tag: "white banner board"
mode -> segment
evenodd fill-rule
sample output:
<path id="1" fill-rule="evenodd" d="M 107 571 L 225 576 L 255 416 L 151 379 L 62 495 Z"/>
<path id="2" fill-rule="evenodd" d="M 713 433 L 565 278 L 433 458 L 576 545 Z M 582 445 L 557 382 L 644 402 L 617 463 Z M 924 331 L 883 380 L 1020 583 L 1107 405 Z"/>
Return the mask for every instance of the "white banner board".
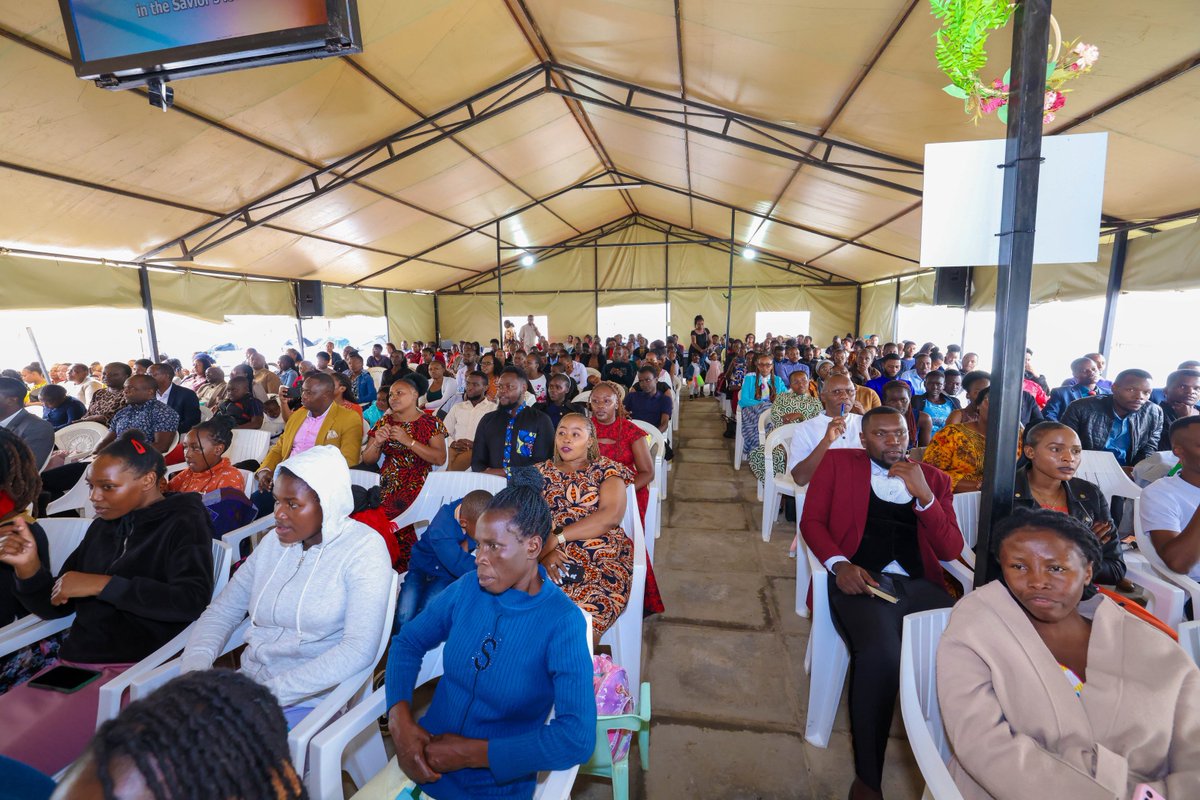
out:
<path id="1" fill-rule="evenodd" d="M 925 155 L 920 264 L 924 268 L 950 266 L 983 266 L 999 264 L 1000 226 L 1004 170 L 997 167 L 1005 162 L 1005 140 L 995 140 L 926 144 Z M 1046 137 L 1043 142 L 1033 263 L 1037 264 L 1090 263 L 1097 261 L 1107 142 L 1107 132 Z"/>

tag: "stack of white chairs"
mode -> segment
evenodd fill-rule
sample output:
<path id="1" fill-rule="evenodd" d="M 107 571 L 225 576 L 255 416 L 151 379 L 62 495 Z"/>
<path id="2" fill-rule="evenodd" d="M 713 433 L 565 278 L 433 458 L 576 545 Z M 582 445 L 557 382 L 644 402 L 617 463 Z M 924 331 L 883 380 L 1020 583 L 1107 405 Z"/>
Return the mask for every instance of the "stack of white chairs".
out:
<path id="1" fill-rule="evenodd" d="M 937 609 L 907 615 L 903 620 L 900 668 L 900 698 L 902 715 L 908 741 L 926 783 L 924 797 L 933 800 L 963 800 L 947 767 L 952 755 L 940 712 L 936 681 L 936 655 L 941 636 L 949 620 L 951 609 Z"/>

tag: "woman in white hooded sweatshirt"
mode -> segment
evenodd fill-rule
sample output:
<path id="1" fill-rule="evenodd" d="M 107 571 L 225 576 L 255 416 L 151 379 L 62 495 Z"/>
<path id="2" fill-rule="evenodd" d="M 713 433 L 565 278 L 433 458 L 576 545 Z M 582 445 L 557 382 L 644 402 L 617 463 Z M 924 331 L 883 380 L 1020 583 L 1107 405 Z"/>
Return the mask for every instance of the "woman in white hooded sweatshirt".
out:
<path id="1" fill-rule="evenodd" d="M 353 505 L 348 467 L 338 448 L 320 445 L 293 456 L 275 468 L 273 492 L 276 528 L 266 535 L 195 624 L 180 663 L 184 672 L 211 668 L 232 633 L 248 614 L 251 623 L 245 634 L 247 646 L 241 658 L 241 672 L 271 690 L 283 708 L 290 727 L 294 727 L 326 693 L 356 673 L 372 665 L 385 625 L 392 570 L 386 546 L 377 531 L 349 518 Z"/>

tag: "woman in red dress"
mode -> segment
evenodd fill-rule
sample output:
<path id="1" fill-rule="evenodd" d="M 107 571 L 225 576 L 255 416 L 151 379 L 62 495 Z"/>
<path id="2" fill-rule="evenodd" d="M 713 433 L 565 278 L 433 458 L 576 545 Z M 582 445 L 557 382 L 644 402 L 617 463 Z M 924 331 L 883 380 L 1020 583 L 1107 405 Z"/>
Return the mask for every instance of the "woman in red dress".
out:
<path id="1" fill-rule="evenodd" d="M 369 433 L 362 461 L 375 464 L 382 454 L 384 460 L 380 471 L 381 507 L 389 518 L 394 518 L 406 510 L 416 498 L 433 466 L 445 464 L 447 431 L 439 417 L 421 412 L 417 405 L 419 394 L 415 384 L 402 379 L 391 384 L 388 395 L 390 411 L 379 419 Z M 398 533 L 401 551 L 397 564 L 406 567 L 411 546 L 415 543 L 415 532 L 410 525 Z"/>
<path id="2" fill-rule="evenodd" d="M 640 518 L 644 528 L 648 499 L 648 487 L 654 477 L 654 464 L 645 432 L 623 415 L 623 388 L 610 381 L 601 381 L 593 387 L 590 399 L 591 419 L 595 428 L 601 456 L 627 466 L 634 474 L 634 485 Z M 646 614 L 661 613 L 664 609 L 655 578 L 652 565 L 648 564 L 644 609 Z"/>

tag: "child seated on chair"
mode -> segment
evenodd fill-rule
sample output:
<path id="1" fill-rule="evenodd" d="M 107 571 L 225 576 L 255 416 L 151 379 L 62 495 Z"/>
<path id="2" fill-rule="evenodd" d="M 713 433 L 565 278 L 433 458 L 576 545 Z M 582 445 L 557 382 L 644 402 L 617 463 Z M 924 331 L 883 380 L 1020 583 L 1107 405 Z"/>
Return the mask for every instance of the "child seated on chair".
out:
<path id="1" fill-rule="evenodd" d="M 427 529 L 412 548 L 408 569 L 398 600 L 394 632 L 398 630 L 423 610 L 428 603 L 462 575 L 475 569 L 475 529 L 478 518 L 492 498 L 492 494 L 484 490 L 473 490 L 461 499 L 445 504 L 433 518 Z"/>

